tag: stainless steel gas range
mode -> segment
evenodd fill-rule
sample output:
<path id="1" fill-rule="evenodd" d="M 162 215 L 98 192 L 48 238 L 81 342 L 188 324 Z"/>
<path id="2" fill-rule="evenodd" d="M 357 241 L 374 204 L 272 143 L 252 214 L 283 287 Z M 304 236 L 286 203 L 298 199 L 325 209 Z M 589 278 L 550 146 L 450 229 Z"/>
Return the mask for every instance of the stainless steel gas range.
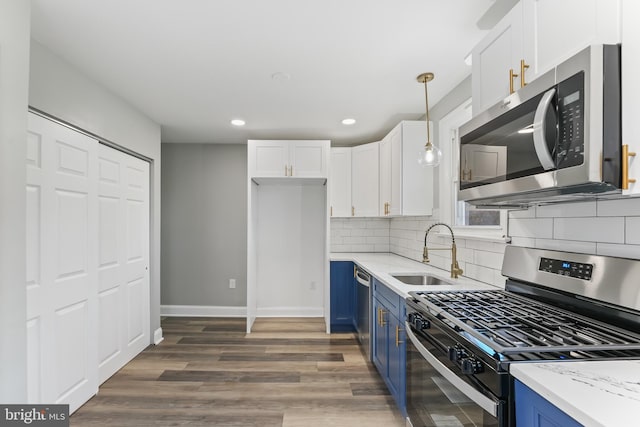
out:
<path id="1" fill-rule="evenodd" d="M 612 359 L 640 359 L 640 261 L 634 260 L 510 246 L 506 249 L 502 272 L 507 277 L 505 290 L 411 292 L 407 301 L 407 409 L 410 421 L 414 427 L 447 425 L 456 426 L 515 426 L 514 380 L 509 373 L 511 363 L 533 363 L 543 361 L 597 360 Z"/>

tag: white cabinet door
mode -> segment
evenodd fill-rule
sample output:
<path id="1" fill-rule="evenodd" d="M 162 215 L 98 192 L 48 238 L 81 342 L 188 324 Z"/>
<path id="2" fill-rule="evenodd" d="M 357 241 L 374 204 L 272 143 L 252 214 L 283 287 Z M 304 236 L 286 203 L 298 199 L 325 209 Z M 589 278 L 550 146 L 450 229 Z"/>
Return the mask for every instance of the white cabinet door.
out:
<path id="1" fill-rule="evenodd" d="M 622 93 L 622 143 L 629 146 L 629 152 L 635 152 L 637 156 L 621 160 L 628 163 L 628 174 L 631 179 L 635 179 L 636 183 L 629 183 L 629 189 L 622 191 L 626 194 L 640 194 L 640 127 L 637 120 L 640 116 L 640 104 L 638 100 L 640 96 L 640 80 L 637 76 L 637 72 L 640 68 L 640 26 L 636 20 L 640 13 L 640 3 L 635 0 L 622 0 L 622 50 L 621 54 L 622 66 L 622 85 L 624 89 Z"/>
<path id="2" fill-rule="evenodd" d="M 349 147 L 333 147 L 331 150 L 331 155 L 329 181 L 330 199 L 330 212 L 332 217 L 347 217 L 351 216 L 352 198 L 352 149 Z"/>
<path id="3" fill-rule="evenodd" d="M 289 144 L 285 141 L 251 141 L 248 145 L 249 171 L 249 176 L 254 177 L 281 177 L 288 176 L 289 172 Z"/>
<path id="4" fill-rule="evenodd" d="M 290 169 L 289 176 L 298 177 L 328 177 L 328 153 L 329 141 L 291 141 L 289 144 L 289 157 Z"/>
<path id="5" fill-rule="evenodd" d="M 393 215 L 431 215 L 433 206 L 433 168 L 424 168 L 420 167 L 417 160 L 419 151 L 423 149 L 426 142 L 426 123 L 422 121 L 403 121 L 394 128 L 380 143 L 380 215 L 386 216 Z"/>
<path id="6" fill-rule="evenodd" d="M 381 216 L 387 216 L 391 214 L 389 208 L 391 201 L 391 137 L 389 133 L 379 144 L 379 212 Z"/>
<path id="7" fill-rule="evenodd" d="M 523 0 L 525 23 L 526 28 L 523 34 L 524 56 L 530 68 L 526 71 L 527 83 L 583 49 L 592 44 L 614 44 L 620 42 L 620 0 Z"/>
<path id="8" fill-rule="evenodd" d="M 149 163 L 101 144 L 98 150 L 98 220 L 99 226 L 98 277 L 99 336 L 98 356 L 99 382 L 102 383 L 144 349 L 150 341 L 149 330 Z"/>
<path id="9" fill-rule="evenodd" d="M 94 395 L 98 388 L 97 351 L 97 244 L 98 238 L 97 215 L 97 141 L 38 116 L 29 113 L 29 127 L 27 145 L 27 285 L 28 397 L 31 403 L 68 403 L 72 412 Z"/>
<path id="10" fill-rule="evenodd" d="M 521 3 L 517 3 L 507 14 L 472 51 L 472 106 L 474 115 L 478 114 L 509 94 L 510 88 L 510 78 L 509 71 L 511 70 L 519 76 L 512 82 L 516 91 L 520 86 L 519 75 L 519 62 L 523 55 L 523 9 Z"/>
<path id="11" fill-rule="evenodd" d="M 352 193 L 353 215 L 359 217 L 377 217 L 379 214 L 378 208 L 379 188 L 379 142 L 374 142 L 353 147 L 352 152 Z"/>
<path id="12" fill-rule="evenodd" d="M 248 164 L 250 177 L 303 177 L 324 178 L 328 176 L 329 141 L 280 141 L 250 140 L 248 144 Z"/>
<path id="13" fill-rule="evenodd" d="M 402 196 L 403 187 L 402 189 L 403 163 L 402 159 L 403 153 L 403 144 L 402 123 L 393 129 L 390 134 L 391 156 L 391 182 L 390 186 L 391 190 L 391 195 L 388 208 L 389 214 L 395 216 L 403 214 L 402 205 L 403 201 Z M 413 157 L 417 158 L 417 154 Z"/>

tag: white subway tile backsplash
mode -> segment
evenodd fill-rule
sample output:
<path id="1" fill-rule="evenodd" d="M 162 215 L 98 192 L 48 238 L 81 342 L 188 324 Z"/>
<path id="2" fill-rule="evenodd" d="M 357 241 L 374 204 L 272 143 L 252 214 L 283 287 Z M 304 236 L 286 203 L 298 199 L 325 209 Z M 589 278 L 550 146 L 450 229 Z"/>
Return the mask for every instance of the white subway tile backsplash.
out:
<path id="1" fill-rule="evenodd" d="M 581 202 L 562 204 L 554 204 L 538 206 L 536 212 L 536 217 L 540 218 L 547 217 L 591 217 L 596 216 L 596 201 L 590 201 L 588 202 Z"/>
<path id="2" fill-rule="evenodd" d="M 366 243 L 365 237 L 361 236 L 345 236 L 344 239 L 344 243 L 346 244 L 350 244 L 354 245 L 358 244 L 362 244 Z"/>
<path id="3" fill-rule="evenodd" d="M 508 217 L 511 218 L 535 218 L 536 216 L 536 207 L 534 206 L 527 209 L 516 210 L 512 210 L 508 212 Z"/>
<path id="4" fill-rule="evenodd" d="M 568 240 L 613 243 L 624 243 L 624 217 L 592 217 L 590 218 L 554 218 L 553 235 L 553 239 Z M 546 239 L 549 236 L 539 236 Z"/>
<path id="5" fill-rule="evenodd" d="M 490 268 L 496 270 L 500 270 L 502 267 L 503 254 L 499 253 L 490 252 L 482 251 L 474 251 L 474 255 L 473 264 L 474 264 Z"/>
<path id="6" fill-rule="evenodd" d="M 554 228 L 553 218 L 513 218 L 509 220 L 509 235 L 513 237 L 528 237 L 551 238 L 553 237 L 553 226 Z"/>
<path id="7" fill-rule="evenodd" d="M 507 243 L 488 242 L 490 241 L 478 240 L 464 239 L 465 245 L 468 248 L 474 249 L 476 250 L 485 251 L 503 254 Z"/>
<path id="8" fill-rule="evenodd" d="M 495 270 L 486 267 L 473 264 L 467 262 L 464 271 L 464 276 L 469 277 L 482 282 L 492 284 L 494 283 L 495 275 Z"/>
<path id="9" fill-rule="evenodd" d="M 601 255 L 619 257 L 636 259 L 640 259 L 640 245 L 629 245 L 631 244 L 622 245 L 603 243 L 597 243 L 597 249 L 596 254 Z"/>
<path id="10" fill-rule="evenodd" d="M 640 198 L 622 198 L 624 199 L 608 200 L 599 200 L 597 203 L 597 216 L 612 216 L 616 217 L 621 216 L 640 216 Z"/>
<path id="11" fill-rule="evenodd" d="M 565 240 L 543 239 L 536 239 L 536 243 L 535 247 L 542 249 L 564 251 L 582 253 L 591 254 L 595 253 L 596 249 L 596 242 L 585 242 Z"/>
<path id="12" fill-rule="evenodd" d="M 511 238 L 511 244 L 515 246 L 524 247 L 530 247 L 535 248 L 536 246 L 536 239 L 532 237 L 521 237 L 515 236 Z"/>
<path id="13" fill-rule="evenodd" d="M 493 284 L 503 289 L 505 288 L 506 277 L 502 275 L 500 270 L 494 270 L 494 277 Z"/>
<path id="14" fill-rule="evenodd" d="M 627 217 L 625 227 L 625 243 L 630 244 L 640 244 L 640 217 Z"/>

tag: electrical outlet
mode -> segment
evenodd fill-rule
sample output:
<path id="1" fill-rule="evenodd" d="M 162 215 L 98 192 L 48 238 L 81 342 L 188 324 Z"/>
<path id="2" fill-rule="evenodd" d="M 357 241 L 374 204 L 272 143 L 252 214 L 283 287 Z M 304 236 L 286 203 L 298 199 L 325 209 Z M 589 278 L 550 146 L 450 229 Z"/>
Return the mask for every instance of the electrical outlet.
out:
<path id="1" fill-rule="evenodd" d="M 236 287 L 236 279 L 229 279 L 229 288 L 231 289 L 235 289 Z"/>

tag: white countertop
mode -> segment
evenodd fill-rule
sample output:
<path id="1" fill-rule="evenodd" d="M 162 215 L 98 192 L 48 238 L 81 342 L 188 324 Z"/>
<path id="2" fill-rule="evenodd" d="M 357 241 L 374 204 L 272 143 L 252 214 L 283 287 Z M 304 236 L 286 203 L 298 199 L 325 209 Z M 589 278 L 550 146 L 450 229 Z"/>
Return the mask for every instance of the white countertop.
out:
<path id="1" fill-rule="evenodd" d="M 453 290 L 498 289 L 494 286 L 461 276 L 456 279 L 450 278 L 449 272 L 397 255 L 389 253 L 330 253 L 330 261 L 352 261 L 361 267 L 398 294 L 406 298 L 409 291 L 419 291 L 438 290 L 442 291 Z M 425 286 L 407 285 L 392 277 L 391 274 L 426 274 L 439 278 L 451 285 L 445 285 Z"/>
<path id="2" fill-rule="evenodd" d="M 640 411 L 640 361 L 569 361 L 567 362 L 535 363 L 525 363 L 511 364 L 510 371 L 512 375 L 580 423 L 588 427 L 593 426 L 613 427 L 635 425 L 639 422 L 637 418 Z"/>

